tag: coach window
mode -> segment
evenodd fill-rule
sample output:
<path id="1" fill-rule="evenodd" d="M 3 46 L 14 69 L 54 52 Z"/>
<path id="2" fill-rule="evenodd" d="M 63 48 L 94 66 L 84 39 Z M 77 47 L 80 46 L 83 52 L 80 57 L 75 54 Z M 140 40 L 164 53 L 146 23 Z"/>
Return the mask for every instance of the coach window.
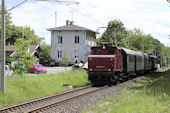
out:
<path id="1" fill-rule="evenodd" d="M 134 56 L 130 55 L 129 56 L 129 62 L 134 62 Z"/>
<path id="2" fill-rule="evenodd" d="M 114 54 L 114 50 L 113 49 L 109 49 L 108 52 L 108 54 Z"/>

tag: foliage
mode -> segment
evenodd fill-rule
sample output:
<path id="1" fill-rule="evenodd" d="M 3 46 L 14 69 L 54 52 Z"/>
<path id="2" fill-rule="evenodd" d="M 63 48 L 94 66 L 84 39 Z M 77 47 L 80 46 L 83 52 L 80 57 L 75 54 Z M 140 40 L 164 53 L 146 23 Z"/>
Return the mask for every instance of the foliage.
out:
<path id="1" fill-rule="evenodd" d="M 6 44 L 11 44 L 13 45 L 16 40 L 20 37 L 22 37 L 27 40 L 30 40 L 30 44 L 39 44 L 44 38 L 39 37 L 36 35 L 35 34 L 34 29 L 33 31 L 30 27 L 26 26 L 23 27 L 12 25 L 7 29 L 11 32 L 9 32 L 7 37 Z"/>
<path id="2" fill-rule="evenodd" d="M 69 61 L 70 59 L 68 55 L 69 54 L 65 54 L 63 57 L 62 61 L 64 62 L 62 62 L 65 68 L 65 72 L 66 70 L 66 65 L 67 67 L 69 65 Z"/>
<path id="3" fill-rule="evenodd" d="M 115 21 L 110 21 L 108 24 L 106 31 L 103 33 L 102 37 L 101 37 L 96 41 L 109 42 L 114 42 L 115 43 L 116 46 L 116 43 L 117 42 L 118 42 L 117 45 L 121 45 L 121 41 L 125 36 L 127 33 L 126 28 L 125 28 L 123 23 L 119 20 L 113 20 Z M 116 38 L 116 40 L 113 39 Z M 115 42 L 113 41 L 116 41 L 116 42 Z"/>
<path id="4" fill-rule="evenodd" d="M 154 74 L 154 75 L 147 78 L 147 80 L 145 80 L 132 86 L 127 89 L 124 89 L 124 90 L 113 97 L 105 99 L 106 100 L 102 101 L 95 106 L 92 107 L 87 110 L 87 112 L 104 113 L 108 112 L 109 113 L 169 113 L 170 108 L 170 87 L 169 89 L 170 83 L 170 72 L 169 71 L 159 74 Z"/>
<path id="5" fill-rule="evenodd" d="M 63 87 L 63 84 L 69 84 L 75 87 L 85 86 L 85 85 L 89 84 L 88 77 L 86 71 L 79 70 L 75 70 L 73 71 L 63 72 L 55 74 L 42 74 L 39 76 L 33 76 L 25 75 L 25 78 L 6 78 L 6 95 L 0 94 L 0 106 L 2 106 L 17 103 L 23 101 L 48 95 L 59 92 L 67 90 L 69 90 L 69 88 L 67 87 Z M 66 78 L 68 78 L 72 81 L 70 81 Z"/>
<path id="6" fill-rule="evenodd" d="M 24 40 L 20 38 L 21 39 L 17 39 L 16 43 L 15 41 L 15 46 L 17 47 L 16 54 L 15 53 L 14 58 L 11 58 L 11 61 L 14 62 L 14 66 L 12 67 L 15 73 L 17 73 L 17 74 L 22 76 L 25 71 L 26 73 L 31 66 L 32 68 L 32 66 L 34 63 L 34 59 L 35 59 L 34 55 L 31 55 L 30 51 L 29 53 L 29 48 L 28 46 L 29 42 L 28 40 Z"/>
<path id="7" fill-rule="evenodd" d="M 15 45 L 13 44 L 17 41 L 16 40 L 22 37 L 25 39 L 23 40 L 29 40 L 29 44 L 40 44 L 40 42 L 45 38 L 37 36 L 34 31 L 35 30 L 33 30 L 28 26 L 22 26 L 24 27 L 13 25 L 13 24 L 11 20 L 11 12 L 10 14 L 7 10 L 7 8 L 5 8 L 5 13 L 6 11 L 5 18 L 6 34 L 6 45 L 10 44 L 11 45 Z M 7 63 L 10 63 L 10 60 L 7 56 Z M 0 7 L 0 15 L 1 13 L 1 5 Z M 0 18 L 0 25 L 1 23 L 1 16 Z M 1 35 L 1 30 L 0 33 Z M 1 39 L 0 41 L 1 43 Z"/>
<path id="8" fill-rule="evenodd" d="M 158 61 L 160 61 L 161 55 L 167 56 L 170 57 L 170 51 L 169 47 L 165 47 L 160 41 L 154 38 L 151 34 L 147 34 L 143 33 L 143 31 L 139 29 L 135 28 L 133 30 L 129 30 L 125 28 L 124 24 L 119 20 L 113 20 L 108 23 L 108 26 L 106 30 L 101 37 L 96 40 L 99 42 L 109 42 L 113 43 L 115 37 L 117 40 L 117 44 L 114 45 L 120 46 L 134 50 L 141 51 L 141 52 L 144 51 L 146 53 L 153 54 L 157 56 L 158 57 Z"/>
<path id="9" fill-rule="evenodd" d="M 49 65 L 51 60 L 50 55 L 50 51 L 51 53 L 50 49 L 50 45 L 44 43 L 40 45 L 40 47 L 42 51 L 40 53 L 40 64 L 45 65 L 43 66 L 48 66 L 48 63 Z"/>
<path id="10" fill-rule="evenodd" d="M 6 32 L 6 45 L 11 44 L 13 45 L 16 41 L 19 38 L 23 37 L 23 33 L 24 35 L 24 39 L 30 40 L 30 44 L 38 44 L 45 38 L 40 37 L 36 35 L 35 34 L 34 29 L 33 31 L 30 27 L 26 26 L 22 27 L 14 25 L 13 24 L 11 20 L 11 13 L 7 12 L 7 8 L 5 8 L 5 12 L 6 12 L 5 16 Z M 1 13 L 1 5 L 0 7 L 0 15 Z M 1 16 L 0 18 L 0 25 L 1 23 Z M 1 34 L 1 30 L 0 32 Z"/>

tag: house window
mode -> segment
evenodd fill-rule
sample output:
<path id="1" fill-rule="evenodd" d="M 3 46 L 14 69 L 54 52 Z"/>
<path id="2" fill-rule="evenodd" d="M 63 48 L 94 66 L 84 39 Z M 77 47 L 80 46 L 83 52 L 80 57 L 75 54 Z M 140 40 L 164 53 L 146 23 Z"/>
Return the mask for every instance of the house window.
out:
<path id="1" fill-rule="evenodd" d="M 79 58 L 79 53 L 76 49 L 75 51 L 75 55 L 74 58 Z"/>
<path id="2" fill-rule="evenodd" d="M 63 39 L 62 36 L 58 36 L 58 43 L 63 43 Z"/>
<path id="3" fill-rule="evenodd" d="M 79 36 L 75 36 L 75 43 L 79 43 Z"/>
<path id="4" fill-rule="evenodd" d="M 62 58 L 63 56 L 62 55 L 63 51 L 58 51 L 58 58 Z"/>

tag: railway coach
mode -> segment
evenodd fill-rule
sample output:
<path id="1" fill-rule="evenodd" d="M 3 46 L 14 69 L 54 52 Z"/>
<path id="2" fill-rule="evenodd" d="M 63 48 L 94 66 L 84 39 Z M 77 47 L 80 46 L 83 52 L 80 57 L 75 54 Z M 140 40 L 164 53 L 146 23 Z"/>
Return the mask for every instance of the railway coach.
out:
<path id="1" fill-rule="evenodd" d="M 92 84 L 107 84 L 112 85 L 110 84 L 115 83 L 118 81 L 123 81 L 130 78 L 130 77 L 134 77 L 138 75 L 139 74 L 143 74 L 147 73 L 152 70 L 155 70 L 156 56 L 150 55 L 149 54 L 136 51 L 125 48 L 112 46 L 112 44 L 110 43 L 100 43 L 101 45 L 96 47 L 92 47 L 91 50 L 91 55 L 88 56 L 88 77 Z"/>

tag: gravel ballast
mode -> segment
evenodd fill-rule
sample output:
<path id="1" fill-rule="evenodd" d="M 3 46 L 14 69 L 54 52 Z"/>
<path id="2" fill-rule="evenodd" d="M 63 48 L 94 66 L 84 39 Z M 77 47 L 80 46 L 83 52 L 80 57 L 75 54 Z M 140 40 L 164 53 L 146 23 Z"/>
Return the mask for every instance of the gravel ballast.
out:
<path id="1" fill-rule="evenodd" d="M 101 100 L 105 99 L 106 98 L 112 97 L 122 90 L 127 88 L 132 85 L 135 84 L 135 83 L 145 79 L 146 77 L 144 76 L 140 76 L 142 77 L 138 77 L 127 81 L 122 83 L 116 84 L 118 85 L 114 85 L 111 87 L 109 87 L 105 89 L 99 91 L 92 94 L 87 95 L 81 98 L 74 100 L 63 105 L 58 106 L 50 109 L 47 111 L 43 111 L 46 113 L 79 113 L 83 110 L 88 108 L 89 107 L 94 105 Z"/>

